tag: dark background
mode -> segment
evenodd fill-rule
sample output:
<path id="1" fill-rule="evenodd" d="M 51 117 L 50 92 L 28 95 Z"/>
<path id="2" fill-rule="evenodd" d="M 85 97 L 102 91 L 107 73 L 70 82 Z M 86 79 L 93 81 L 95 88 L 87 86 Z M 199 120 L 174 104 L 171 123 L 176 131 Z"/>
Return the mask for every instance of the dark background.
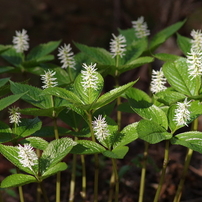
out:
<path id="1" fill-rule="evenodd" d="M 73 41 L 92 46 L 102 47 L 108 49 L 112 33 L 118 34 L 117 28 L 126 29 L 132 26 L 131 21 L 136 20 L 139 16 L 144 16 L 152 35 L 172 24 L 187 18 L 187 22 L 179 31 L 180 34 L 189 37 L 192 29 L 202 29 L 202 0 L 185 0 L 0 0 L 0 44 L 6 45 L 11 43 L 16 30 L 27 29 L 30 40 L 30 48 L 42 43 L 46 43 L 53 40 L 58 40 L 62 39 L 62 43 L 71 43 Z M 129 152 L 124 160 L 118 161 L 119 169 L 126 165 L 130 165 L 131 167 L 121 180 L 120 187 L 120 201 L 125 202 L 138 201 L 139 179 L 141 169 L 131 161 L 135 159 L 143 152 L 144 144 L 139 140 L 132 144 L 131 143 Z M 165 181 L 161 195 L 161 202 L 170 202 L 174 196 L 183 166 L 186 149 L 182 147 L 172 146 L 170 150 L 170 161 Z M 192 159 L 191 164 L 185 186 L 185 190 L 182 197 L 182 202 L 202 202 L 202 159 L 201 154 L 195 152 Z M 159 171 L 162 167 L 164 150 L 164 143 L 150 146 L 149 151 L 151 158 L 155 161 L 155 165 L 148 165 L 147 172 L 145 202 L 152 202 L 158 183 Z M 101 201 L 107 201 L 106 184 L 103 183 L 110 177 L 111 163 L 103 159 L 103 167 L 101 170 L 101 184 L 99 192 Z M 181 53 L 176 44 L 175 35 L 166 41 L 157 51 L 160 52 L 176 54 L 180 55 Z M 9 170 L 11 166 L 6 159 L 0 159 L 0 180 L 9 175 Z M 141 78 L 138 82 L 138 88 L 146 89 L 143 84 L 149 84 L 148 76 L 146 76 L 147 69 L 143 67 L 139 69 L 138 74 Z M 34 201 L 35 189 L 34 185 L 27 185 L 26 201 Z M 46 185 L 54 200 L 55 177 L 51 177 Z M 93 176 L 88 177 L 88 199 L 90 202 L 92 198 L 93 180 Z M 78 177 L 76 193 L 76 198 L 79 202 L 80 181 Z M 70 170 L 64 173 L 63 184 L 68 184 L 67 173 L 69 177 Z M 124 74 L 122 79 L 127 81 L 129 77 L 133 77 L 136 72 L 133 74 Z M 67 201 L 68 189 L 63 190 L 63 201 Z M 8 202 L 14 202 L 16 199 L 6 196 Z M 89 176 L 93 171 L 93 166 L 88 168 Z M 135 121 L 132 117 L 124 121 L 132 122 Z M 78 51 L 72 44 L 73 50 L 76 54 Z M 88 165 L 93 164 L 90 159 L 88 159 Z M 159 64 L 153 63 L 154 68 Z M 0 64 L 4 61 L 0 59 Z"/>

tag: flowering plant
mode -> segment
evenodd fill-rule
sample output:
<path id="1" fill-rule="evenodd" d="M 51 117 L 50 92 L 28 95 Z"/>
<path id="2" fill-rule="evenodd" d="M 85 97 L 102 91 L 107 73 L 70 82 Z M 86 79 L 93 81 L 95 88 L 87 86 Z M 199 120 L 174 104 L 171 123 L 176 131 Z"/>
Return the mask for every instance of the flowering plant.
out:
<path id="1" fill-rule="evenodd" d="M 23 190 L 22 186 L 31 183 L 36 183 L 40 186 L 37 192 L 38 200 L 43 192 L 44 201 L 49 202 L 43 183 L 44 179 L 56 174 L 56 202 L 61 202 L 61 172 L 67 169 L 67 165 L 71 163 L 72 173 L 70 183 L 69 202 L 73 202 L 75 195 L 75 183 L 77 156 L 81 157 L 82 183 L 81 197 L 84 201 L 88 199 L 87 192 L 85 155 L 93 155 L 94 163 L 94 202 L 98 201 L 100 156 L 111 159 L 112 170 L 108 194 L 108 201 L 119 201 L 119 189 L 120 173 L 118 173 L 117 160 L 125 158 L 129 149 L 128 144 L 138 139 L 144 140 L 145 146 L 144 156 L 140 183 L 139 202 L 143 202 L 145 179 L 149 145 L 165 141 L 165 147 L 164 162 L 158 187 L 155 195 L 154 202 L 159 200 L 169 158 L 169 145 L 176 144 L 187 147 L 188 151 L 183 172 L 183 179 L 185 178 L 193 150 L 202 153 L 202 132 L 197 131 L 197 119 L 202 113 L 201 101 L 202 97 L 201 78 L 202 67 L 201 48 L 202 39 L 200 30 L 190 32 L 192 39 L 177 34 L 177 44 L 185 56 L 180 56 L 164 53 L 155 53 L 155 50 L 182 27 L 185 21 L 179 22 L 159 32 L 150 39 L 148 39 L 150 32 L 144 18 L 140 17 L 137 21 L 132 22 L 133 27 L 126 30 L 119 30 L 118 36 L 112 34 L 112 38 L 109 44 L 110 51 L 103 48 L 90 47 L 79 43 L 74 44 L 81 51 L 74 56 L 70 44 L 59 47 L 61 41 L 54 41 L 34 47 L 27 53 L 29 46 L 29 38 L 26 30 L 18 31 L 13 39 L 13 45 L 0 46 L 0 56 L 11 65 L 2 68 L 0 73 L 17 73 L 28 72 L 37 76 L 42 85 L 33 84 L 25 78 L 19 82 L 13 81 L 16 79 L 8 78 L 0 79 L 0 110 L 9 109 L 11 126 L 5 122 L 0 122 L 0 153 L 10 161 L 16 168 L 17 173 L 7 176 L 1 183 L 1 188 L 19 187 L 20 202 L 24 202 Z M 163 61 L 163 66 L 158 70 L 153 68 L 151 76 L 150 94 L 134 87 L 137 80 L 120 85 L 120 79 L 123 73 L 127 72 L 143 65 L 151 63 L 157 59 Z M 141 117 L 140 121 L 129 124 L 123 127 L 122 120 L 122 112 L 126 113 L 137 114 Z M 104 92 L 105 78 L 108 74 L 114 78 L 115 87 L 108 92 Z M 178 189 L 174 198 L 174 202 L 179 202 L 184 181 L 180 180 Z M 20 99 L 30 107 L 24 108 L 21 104 L 18 108 L 11 105 Z M 62 66 L 55 64 L 54 57 L 51 53 L 58 48 L 57 57 Z M 52 123 L 45 127 L 42 122 L 44 116 Z M 67 155 L 72 157 L 72 162 L 61 162 Z M 181 128 L 191 125 L 190 131 L 180 132 Z M 111 113 L 116 112 L 116 118 L 112 119 Z M 67 126 L 59 126 L 59 120 Z M 20 118 L 24 116 L 33 118 Z"/>

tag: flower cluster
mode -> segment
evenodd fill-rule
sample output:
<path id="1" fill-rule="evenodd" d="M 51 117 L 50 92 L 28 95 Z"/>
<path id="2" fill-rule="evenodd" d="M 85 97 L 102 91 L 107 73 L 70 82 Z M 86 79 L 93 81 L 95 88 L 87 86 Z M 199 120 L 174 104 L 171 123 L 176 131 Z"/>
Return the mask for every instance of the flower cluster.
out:
<path id="1" fill-rule="evenodd" d="M 95 135 L 95 137 L 99 140 L 97 141 L 102 141 L 106 139 L 108 135 L 109 136 L 110 135 L 107 124 L 105 120 L 105 117 L 102 117 L 102 115 L 99 115 L 97 119 L 95 116 L 95 120 L 91 123 L 93 124 L 93 128 Z"/>
<path id="2" fill-rule="evenodd" d="M 10 116 L 9 117 L 10 123 L 15 123 L 16 125 L 20 125 L 18 124 L 22 121 L 20 121 L 21 115 L 19 111 L 20 110 L 19 107 L 11 107 L 13 108 L 9 108 L 9 112 Z"/>
<path id="3" fill-rule="evenodd" d="M 66 45 L 65 43 L 63 47 L 59 47 L 58 49 L 59 51 L 58 56 L 61 61 L 62 64 L 62 68 L 66 69 L 67 67 L 75 69 L 75 61 L 73 56 L 74 54 L 71 50 L 73 49 L 70 46 L 70 44 Z"/>
<path id="4" fill-rule="evenodd" d="M 190 35 L 191 35 L 193 39 L 191 41 L 191 45 L 193 49 L 197 51 L 198 50 L 200 49 L 201 51 L 202 47 L 202 35 L 201 30 L 195 30 L 197 31 L 193 30 L 192 30 Z"/>
<path id="5" fill-rule="evenodd" d="M 83 88 L 84 86 L 84 90 L 89 89 L 87 88 L 92 88 L 96 90 L 97 88 L 98 78 L 96 72 L 97 74 L 96 69 L 97 71 L 96 67 L 95 69 L 96 63 L 94 65 L 90 64 L 89 66 L 84 63 L 83 66 L 84 69 L 86 69 L 81 71 L 82 77 L 82 83 L 81 81 Z"/>
<path id="6" fill-rule="evenodd" d="M 175 110 L 174 120 L 177 124 L 178 126 L 185 125 L 187 126 L 187 123 L 190 119 L 190 112 L 188 108 L 190 107 L 190 104 L 191 100 L 189 101 L 187 101 L 187 98 L 186 98 L 183 103 L 179 102 L 177 104 L 177 108 Z"/>
<path id="7" fill-rule="evenodd" d="M 16 36 L 13 37 L 13 41 L 14 47 L 16 50 L 16 52 L 23 52 L 28 50 L 29 49 L 29 45 L 28 40 L 29 42 L 29 36 L 27 35 L 27 31 L 23 29 L 22 32 L 18 31 L 16 31 Z"/>
<path id="8" fill-rule="evenodd" d="M 201 76 L 202 74 L 202 51 L 200 50 L 194 50 L 192 47 L 190 53 L 187 53 L 187 58 L 186 63 L 187 61 L 189 76 L 190 74 L 191 79 L 195 78 L 197 76 Z"/>
<path id="9" fill-rule="evenodd" d="M 144 17 L 142 16 L 138 18 L 137 21 L 132 21 L 133 27 L 135 30 L 135 34 L 137 38 L 142 38 L 147 36 L 150 35 L 150 31 L 148 29 L 147 24 L 148 23 L 144 22 Z"/>
<path id="10" fill-rule="evenodd" d="M 197 30 L 199 31 L 192 30 L 191 35 L 194 38 L 191 41 L 191 48 L 190 53 L 187 53 L 187 59 L 188 71 L 191 78 L 192 79 L 198 76 L 201 76 L 202 74 L 202 35 L 201 31 Z"/>
<path id="11" fill-rule="evenodd" d="M 19 150 L 18 154 L 19 160 L 23 167 L 27 167 L 31 169 L 32 171 L 32 166 L 36 165 L 38 160 L 38 158 L 36 154 L 33 149 L 33 147 L 29 144 L 24 144 L 24 147 L 20 145 L 18 145 L 18 150 Z"/>
<path id="12" fill-rule="evenodd" d="M 126 51 L 126 40 L 124 36 L 122 35 L 117 36 L 117 37 L 113 34 L 112 33 L 113 39 L 111 39 L 110 46 L 110 51 L 112 55 L 112 57 L 120 56 L 121 57 L 123 56 L 125 51 Z"/>
<path id="13" fill-rule="evenodd" d="M 151 86 L 150 89 L 151 87 L 151 92 L 153 93 L 157 93 L 166 89 L 166 85 L 165 87 L 166 82 L 166 78 L 165 78 L 163 73 L 162 68 L 158 71 L 152 70 Z"/>
<path id="14" fill-rule="evenodd" d="M 41 74 L 41 79 L 43 84 L 44 84 L 46 85 L 42 86 L 43 89 L 44 87 L 44 89 L 57 86 L 58 83 L 55 81 L 57 78 L 52 77 L 57 73 L 53 71 L 48 69 L 47 73 L 45 70 L 44 73 L 46 74 L 42 75 Z"/>

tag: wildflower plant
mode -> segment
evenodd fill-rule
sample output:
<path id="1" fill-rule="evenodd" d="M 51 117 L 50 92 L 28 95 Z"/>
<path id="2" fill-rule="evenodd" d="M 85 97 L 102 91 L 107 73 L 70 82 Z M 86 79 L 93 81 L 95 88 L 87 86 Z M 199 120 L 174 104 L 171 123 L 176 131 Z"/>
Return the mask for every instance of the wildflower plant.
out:
<path id="1" fill-rule="evenodd" d="M 62 181 L 60 175 L 72 162 L 72 175 L 70 186 L 69 202 L 75 201 L 75 187 L 77 167 L 77 157 L 81 156 L 82 178 L 82 186 L 81 197 L 84 201 L 89 200 L 85 160 L 85 155 L 93 155 L 94 161 L 94 184 L 94 201 L 98 202 L 99 184 L 99 159 L 102 155 L 111 160 L 112 172 L 108 190 L 109 196 L 102 199 L 111 202 L 120 200 L 119 179 L 117 161 L 124 158 L 129 149 L 128 144 L 140 138 L 145 144 L 141 176 L 139 202 L 144 202 L 144 189 L 147 165 L 147 159 L 149 155 L 149 145 L 165 142 L 164 162 L 158 187 L 153 202 L 159 201 L 169 159 L 169 149 L 173 144 L 187 147 L 188 151 L 183 173 L 185 178 L 192 152 L 197 151 L 201 153 L 202 134 L 197 127 L 197 118 L 202 114 L 201 99 L 202 90 L 201 83 L 201 30 L 191 32 L 192 39 L 177 34 L 177 43 L 185 56 L 180 56 L 164 53 L 156 53 L 155 50 L 182 27 L 185 21 L 179 22 L 164 29 L 149 39 L 147 37 L 150 33 L 144 18 L 140 17 L 137 21 L 133 21 L 133 27 L 125 30 L 119 29 L 117 37 L 112 33 L 113 39 L 109 40 L 110 50 L 98 47 L 91 47 L 77 43 L 73 43 L 81 51 L 74 56 L 70 44 L 59 47 L 61 41 L 53 41 L 30 48 L 28 42 L 29 38 L 26 31 L 16 32 L 12 46 L 0 46 L 0 56 L 8 62 L 9 66 L 3 67 L 2 72 L 19 74 L 26 71 L 38 77 L 38 81 L 42 81 L 42 86 L 34 85 L 26 78 L 17 83 L 13 77 L 0 79 L 0 110 L 9 109 L 9 116 L 10 124 L 0 121 L 0 153 L 17 167 L 18 173 L 7 176 L 1 183 L 1 188 L 21 187 L 29 183 L 38 183 L 40 191 L 36 192 L 39 197 L 42 191 L 45 202 L 50 201 L 44 190 L 43 181 L 51 175 L 56 175 L 56 202 L 60 202 Z M 156 58 L 164 63 L 159 71 L 152 70 L 150 89 L 152 93 L 149 94 L 133 86 L 139 79 L 120 85 L 119 81 L 123 73 L 153 62 Z M 130 123 L 123 125 L 122 112 L 138 114 L 141 118 L 138 122 Z M 104 91 L 105 81 L 107 75 L 113 76 L 116 85 L 107 92 Z M 62 65 L 55 64 L 53 51 L 57 48 L 59 52 L 57 55 Z M 176 193 L 175 202 L 179 201 L 183 182 L 179 182 L 180 187 Z M 17 100 L 27 104 L 19 107 L 11 107 Z M 48 126 L 44 126 L 40 117 L 46 117 L 46 120 L 50 120 Z M 66 157 L 69 153 L 73 154 L 73 161 Z M 181 132 L 180 128 L 188 125 L 192 127 L 185 127 L 186 132 Z M 20 201 L 23 202 L 23 189 L 20 193 Z M 25 115 L 33 118 L 21 118 Z M 54 140 L 48 141 L 47 136 Z M 59 120 L 64 123 L 59 126 Z M 69 161 L 61 162 L 65 158 Z M 115 119 L 114 112 L 118 113 Z"/>

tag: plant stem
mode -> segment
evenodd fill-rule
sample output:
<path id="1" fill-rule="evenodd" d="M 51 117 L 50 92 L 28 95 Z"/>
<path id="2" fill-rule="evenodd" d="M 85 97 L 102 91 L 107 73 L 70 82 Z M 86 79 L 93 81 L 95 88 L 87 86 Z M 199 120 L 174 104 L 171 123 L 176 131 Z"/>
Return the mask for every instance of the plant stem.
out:
<path id="1" fill-rule="evenodd" d="M 73 154 L 72 170 L 71 177 L 70 187 L 69 202 L 73 202 L 74 200 L 75 185 L 76 173 L 76 168 L 77 154 Z M 77 140 L 77 137 L 75 137 L 75 140 Z"/>
<path id="2" fill-rule="evenodd" d="M 49 200 L 46 193 L 45 189 L 43 185 L 43 182 L 40 182 L 39 184 L 42 194 L 44 198 L 45 202 L 49 202 Z"/>
<path id="3" fill-rule="evenodd" d="M 185 179 L 187 175 L 188 170 L 190 163 L 193 152 L 193 150 L 189 148 L 188 147 L 188 151 L 186 156 L 185 163 L 183 169 L 182 174 L 178 187 L 177 191 L 175 195 L 174 201 L 172 202 L 179 202 L 181 198 L 183 186 L 184 186 Z M 192 126 L 191 130 L 196 131 L 198 128 L 198 119 L 195 119 L 192 124 Z"/>
<path id="4" fill-rule="evenodd" d="M 115 174 L 112 170 L 112 174 L 110 180 L 110 184 L 109 197 L 108 202 L 112 202 L 114 190 L 115 180 Z"/>
<path id="5" fill-rule="evenodd" d="M 86 173 L 85 160 L 84 155 L 81 155 L 81 159 L 82 169 L 82 191 L 81 195 L 83 199 L 83 201 L 86 201 Z"/>
<path id="6" fill-rule="evenodd" d="M 19 194 L 20 202 L 24 202 L 24 198 L 23 193 L 22 186 L 19 186 L 18 188 Z"/>
<path id="7" fill-rule="evenodd" d="M 60 202 L 60 197 L 61 181 L 61 172 L 58 172 L 56 176 L 56 202 Z M 55 110 L 54 109 L 52 115 L 53 119 L 54 131 L 56 141 L 58 139 L 59 139 L 58 127 L 57 126 L 57 119 Z M 54 103 L 53 96 L 51 96 L 52 105 L 54 108 Z"/>
<path id="8" fill-rule="evenodd" d="M 164 159 L 162 171 L 159 183 L 156 194 L 154 200 L 154 202 L 158 202 L 162 186 L 165 178 L 166 170 L 169 159 L 169 140 L 166 140 L 165 151 L 164 155 Z"/>
<path id="9" fill-rule="evenodd" d="M 99 162 L 98 155 L 96 152 L 94 155 L 95 165 L 94 163 L 95 167 L 94 180 L 94 202 L 98 202 L 98 184 L 99 168 Z M 95 135 L 94 137 L 94 132 L 92 126 L 92 113 L 88 113 L 88 121 L 91 134 L 92 141 L 95 142 L 96 142 Z"/>
<path id="10" fill-rule="evenodd" d="M 141 174 L 140 186 L 139 193 L 139 198 L 138 202 L 143 202 L 144 194 L 145 184 L 146 168 L 147 164 L 148 152 L 149 143 L 148 142 L 144 142 L 145 146 L 144 148 L 143 159 Z"/>
<path id="11" fill-rule="evenodd" d="M 37 193 L 36 200 L 37 202 L 41 202 L 41 192 L 42 192 L 39 182 L 37 185 Z"/>
<path id="12" fill-rule="evenodd" d="M 119 188 L 119 179 L 117 169 L 117 164 L 116 159 L 114 159 L 112 158 L 113 171 L 114 175 L 115 183 L 115 202 L 118 202 Z"/>

